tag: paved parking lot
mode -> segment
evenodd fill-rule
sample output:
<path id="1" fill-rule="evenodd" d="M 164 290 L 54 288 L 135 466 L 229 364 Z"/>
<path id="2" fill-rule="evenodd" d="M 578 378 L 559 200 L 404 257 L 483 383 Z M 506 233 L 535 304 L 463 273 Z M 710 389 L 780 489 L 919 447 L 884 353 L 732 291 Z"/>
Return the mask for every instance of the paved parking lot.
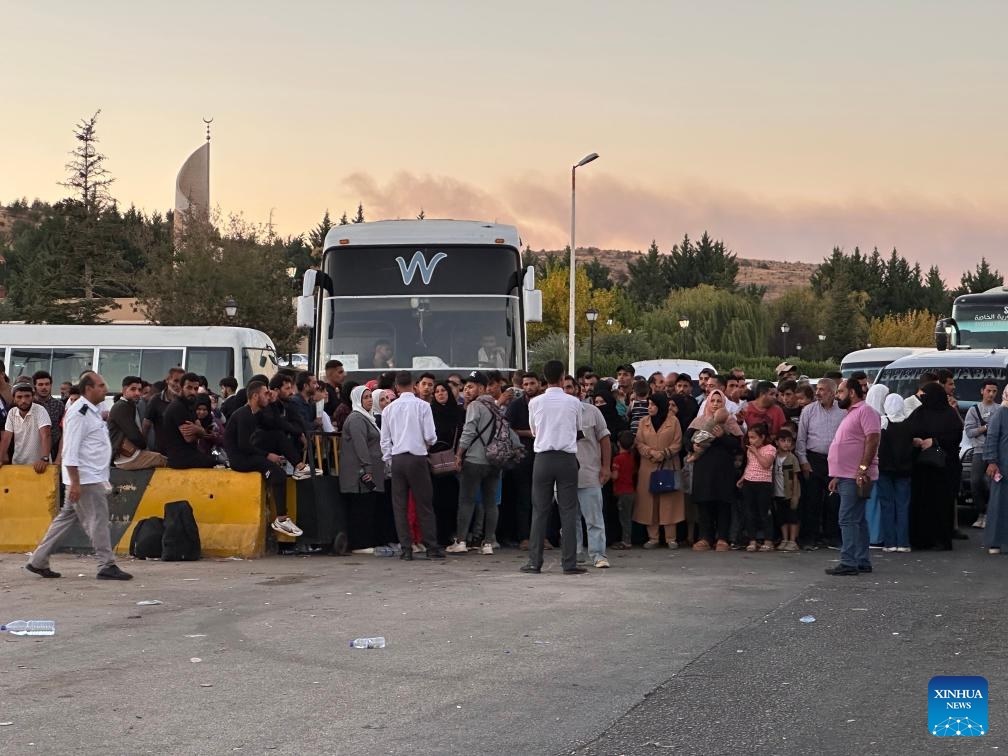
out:
<path id="1" fill-rule="evenodd" d="M 776 753 L 949 752 L 926 732 L 927 681 L 936 674 L 981 674 L 990 680 L 992 720 L 984 748 L 1004 743 L 1006 687 L 1004 580 L 1008 563 L 960 541 L 955 552 L 877 555 L 875 574 L 831 579 L 822 573 L 837 553 L 724 554 L 638 550 L 610 553 L 614 568 L 577 576 L 562 576 L 553 551 L 542 575 L 521 575 L 522 554 L 509 549 L 492 556 L 464 555 L 440 563 L 363 557 L 274 557 L 256 561 L 124 562 L 137 578 L 126 584 L 94 581 L 94 560 L 61 554 L 53 560 L 63 579 L 44 581 L 22 571 L 23 555 L 0 554 L 0 603 L 4 619 L 55 619 L 58 633 L 49 638 L 2 637 L 0 660 L 0 753 L 9 754 L 92 752 L 143 754 L 240 752 L 366 754 L 432 753 L 559 754 L 723 753 L 748 749 Z M 350 650 L 351 638 L 381 634 L 389 640 L 384 650 Z"/>

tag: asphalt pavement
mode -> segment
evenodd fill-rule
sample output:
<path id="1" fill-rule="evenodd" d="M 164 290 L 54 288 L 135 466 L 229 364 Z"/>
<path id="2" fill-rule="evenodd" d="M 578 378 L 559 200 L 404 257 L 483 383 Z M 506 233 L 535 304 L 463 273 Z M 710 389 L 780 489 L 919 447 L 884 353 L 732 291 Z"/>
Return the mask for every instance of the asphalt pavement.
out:
<path id="1" fill-rule="evenodd" d="M 579 576 L 563 576 L 553 551 L 541 576 L 519 573 L 524 555 L 507 548 L 490 557 L 472 553 L 442 561 L 317 556 L 173 563 L 122 561 L 137 578 L 127 583 L 96 581 L 94 558 L 57 555 L 51 565 L 65 577 L 47 581 L 22 571 L 24 555 L 0 554 L 0 619 L 54 619 L 58 630 L 52 638 L 0 637 L 0 754 L 127 753 L 525 754 L 952 753 L 1006 748 L 1008 669 L 1004 592 L 1008 558 L 985 555 L 974 532 L 951 553 L 874 554 L 875 573 L 843 578 L 824 575 L 838 552 L 752 554 L 633 549 L 609 554 L 613 567 Z M 939 674 L 983 675 L 991 686 L 991 731 L 977 744 L 950 743 L 927 733 L 927 682 Z M 386 636 L 384 650 L 351 650 L 355 636 Z"/>

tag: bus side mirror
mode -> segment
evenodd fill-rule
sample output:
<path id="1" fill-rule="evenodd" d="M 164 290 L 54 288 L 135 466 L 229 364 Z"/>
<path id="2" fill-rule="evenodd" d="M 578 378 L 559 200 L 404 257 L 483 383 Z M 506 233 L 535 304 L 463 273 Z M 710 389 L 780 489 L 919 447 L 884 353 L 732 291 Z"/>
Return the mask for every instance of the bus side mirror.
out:
<path id="1" fill-rule="evenodd" d="M 541 290 L 529 290 L 527 289 L 523 291 L 525 320 L 527 322 L 542 322 L 543 318 L 543 311 L 542 294 Z"/>
<path id="2" fill-rule="evenodd" d="M 297 298 L 297 328 L 315 328 L 314 296 L 301 296 Z"/>
<path id="3" fill-rule="evenodd" d="M 936 350 L 941 351 L 958 348 L 959 342 L 959 331 L 958 326 L 954 318 L 941 318 L 936 323 L 934 335 Z"/>
<path id="4" fill-rule="evenodd" d="M 528 265 L 525 270 L 523 282 L 523 301 L 525 317 L 525 322 L 542 322 L 543 316 L 542 291 L 535 288 L 535 267 L 532 265 Z"/>

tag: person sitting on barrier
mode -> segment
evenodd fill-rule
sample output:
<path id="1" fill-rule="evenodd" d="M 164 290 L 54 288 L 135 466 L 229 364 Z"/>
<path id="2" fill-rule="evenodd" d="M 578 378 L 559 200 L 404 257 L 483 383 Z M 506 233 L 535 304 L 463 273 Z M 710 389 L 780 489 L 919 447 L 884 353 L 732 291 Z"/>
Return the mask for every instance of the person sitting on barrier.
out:
<path id="1" fill-rule="evenodd" d="M 312 474 L 312 470 L 302 459 L 307 448 L 307 439 L 298 422 L 297 426 L 286 414 L 286 402 L 294 394 L 294 383 L 288 375 L 278 373 L 269 381 L 269 401 L 262 406 L 254 443 L 262 449 L 282 456 L 292 467 L 290 471 L 294 479 L 308 479 Z"/>
<path id="2" fill-rule="evenodd" d="M 51 436 L 51 421 L 48 411 L 41 405 L 34 403 L 34 387 L 29 383 L 18 383 L 13 386 L 13 407 L 8 411 L 0 444 L 0 465 L 10 463 L 17 465 L 32 465 L 36 473 L 41 474 L 47 470 L 50 458 Z M 12 438 L 14 443 L 13 454 L 9 454 Z"/>
<path id="3" fill-rule="evenodd" d="M 259 423 L 264 407 L 270 403 L 270 393 L 265 382 L 252 380 L 245 389 L 247 403 L 235 410 L 225 427 L 225 448 L 232 471 L 240 472 L 259 472 L 263 474 L 266 486 L 274 502 L 276 517 L 271 526 L 274 531 L 300 537 L 304 532 L 287 516 L 286 495 L 286 477 L 282 464 L 286 461 L 280 454 L 262 449 L 254 440 L 258 436 Z"/>
<path id="4" fill-rule="evenodd" d="M 195 411 L 196 419 L 203 429 L 205 434 L 197 439 L 197 446 L 201 453 L 208 455 L 214 459 L 217 465 L 223 465 L 226 460 L 223 450 L 224 435 L 223 426 L 213 415 L 211 395 L 200 394 L 196 396 Z"/>
<path id="5" fill-rule="evenodd" d="M 54 457 L 58 448 L 62 433 L 61 422 L 65 408 L 62 399 L 52 395 L 52 388 L 53 382 L 51 374 L 44 370 L 38 370 L 31 376 L 35 391 L 35 403 L 41 405 L 48 412 L 51 423 L 51 437 L 50 456 Z"/>
<path id="6" fill-rule="evenodd" d="M 163 419 L 164 413 L 173 400 L 181 394 L 181 379 L 186 371 L 180 367 L 172 367 L 169 371 L 161 392 L 150 399 L 148 403 L 142 426 L 142 433 L 146 436 L 153 429 L 155 438 L 155 444 L 152 448 L 162 453 L 166 453 L 164 444 L 165 426 Z"/>
<path id="7" fill-rule="evenodd" d="M 126 376 L 122 381 L 122 393 L 120 399 L 111 408 L 107 422 L 113 454 L 113 463 L 118 469 L 129 470 L 137 470 L 166 466 L 166 458 L 160 453 L 148 450 L 146 439 L 142 431 L 142 422 L 138 404 L 141 393 L 142 381 L 138 376 Z"/>
<path id="8" fill-rule="evenodd" d="M 226 377 L 220 380 L 220 385 L 222 400 L 220 406 L 220 410 L 225 420 L 226 421 L 234 411 L 244 403 L 244 389 L 239 391 L 237 385 L 237 380 L 233 377 Z"/>
<path id="9" fill-rule="evenodd" d="M 321 388 L 315 376 L 306 371 L 300 371 L 295 380 L 296 393 L 292 395 L 288 405 L 288 416 L 295 418 L 301 423 L 302 430 L 305 434 L 321 429 L 321 419 L 318 415 L 316 406 L 317 402 L 326 400 L 326 391 Z"/>
<path id="10" fill-rule="evenodd" d="M 201 452 L 196 442 L 207 433 L 202 425 L 197 422 L 195 407 L 199 384 L 198 376 L 193 373 L 185 373 L 181 381 L 181 394 L 172 401 L 164 412 L 162 421 L 164 426 L 159 446 L 167 458 L 167 467 L 176 469 L 213 468 L 216 463 L 212 456 Z"/>

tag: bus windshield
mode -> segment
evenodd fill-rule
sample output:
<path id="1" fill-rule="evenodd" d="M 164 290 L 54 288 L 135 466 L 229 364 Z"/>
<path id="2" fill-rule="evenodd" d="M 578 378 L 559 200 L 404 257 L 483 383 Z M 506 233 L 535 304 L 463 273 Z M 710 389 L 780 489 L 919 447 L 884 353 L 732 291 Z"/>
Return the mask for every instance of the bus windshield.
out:
<path id="1" fill-rule="evenodd" d="M 323 309 L 323 334 L 328 336 L 325 324 L 332 318 L 337 325 L 322 346 L 325 359 L 339 359 L 347 371 L 381 372 L 390 368 L 467 371 L 477 369 L 515 370 L 519 368 L 521 317 L 517 295 L 440 295 L 432 294 L 421 296 L 353 296 L 326 298 Z"/>
<path id="2" fill-rule="evenodd" d="M 1008 347 L 1008 297 L 1003 304 L 984 303 L 980 304 L 956 304 L 953 309 L 953 316 L 959 328 L 958 346 L 962 348 L 985 349 L 1004 348 Z"/>
<path id="3" fill-rule="evenodd" d="M 521 272 L 518 250 L 511 246 L 479 244 L 426 244 L 331 247 L 322 263 L 332 282 L 332 291 L 321 302 L 317 348 L 320 365 L 332 359 L 341 361 L 347 371 L 370 375 L 391 369 L 439 371 L 512 370 L 524 368 L 524 323 L 520 296 Z"/>

